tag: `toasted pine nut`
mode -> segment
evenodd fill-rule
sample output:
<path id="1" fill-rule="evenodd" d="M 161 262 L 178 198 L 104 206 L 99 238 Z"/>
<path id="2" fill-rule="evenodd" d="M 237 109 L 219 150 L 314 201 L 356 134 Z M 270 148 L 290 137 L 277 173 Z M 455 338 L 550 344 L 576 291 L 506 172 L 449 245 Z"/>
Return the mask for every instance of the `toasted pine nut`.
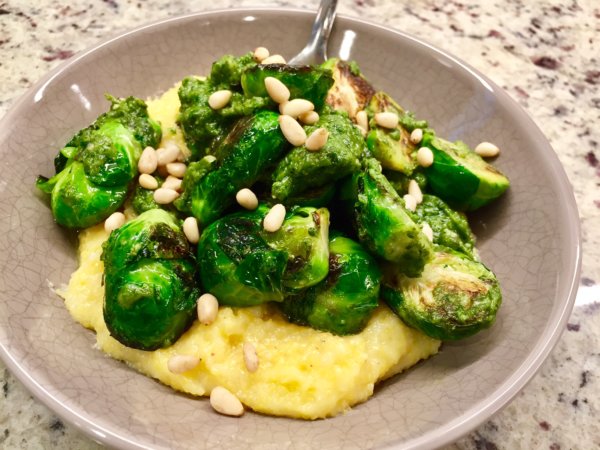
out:
<path id="1" fill-rule="evenodd" d="M 204 293 L 206 294 L 201 295 L 197 301 L 197 314 L 199 322 L 204 325 L 209 325 L 213 323 L 216 319 L 218 312 L 219 306 L 218 301 L 215 296 L 209 293 Z"/>
<path id="2" fill-rule="evenodd" d="M 122 226 L 125 222 L 125 215 L 120 212 L 116 212 L 112 214 L 105 220 L 104 225 L 105 230 L 109 233 L 117 229 Z"/>
<path id="3" fill-rule="evenodd" d="M 266 77 L 264 81 L 265 87 L 271 99 L 277 103 L 282 103 L 288 101 L 290 96 L 290 92 L 288 88 L 281 81 L 276 78 L 272 77 Z"/>
<path id="4" fill-rule="evenodd" d="M 326 128 L 321 127 L 316 130 L 306 139 L 305 146 L 307 150 L 311 151 L 315 151 L 319 150 L 325 146 L 327 142 L 329 133 Z"/>
<path id="5" fill-rule="evenodd" d="M 232 92 L 229 90 L 220 90 L 213 93 L 209 96 L 208 102 L 210 107 L 215 110 L 221 109 L 226 106 L 229 102 L 232 96 Z"/>
<path id="6" fill-rule="evenodd" d="M 190 355 L 175 354 L 169 358 L 167 364 L 168 370 L 172 373 L 177 374 L 181 374 L 193 369 L 199 364 L 200 360 L 198 357 Z"/>
<path id="7" fill-rule="evenodd" d="M 138 169 L 140 173 L 145 174 L 152 174 L 157 169 L 158 161 L 155 149 L 149 146 L 143 150 L 143 151 L 138 162 Z"/>
<path id="8" fill-rule="evenodd" d="M 423 130 L 420 128 L 416 128 L 411 132 L 410 137 L 410 141 L 414 144 L 418 144 L 422 141 L 423 135 Z"/>
<path id="9" fill-rule="evenodd" d="M 415 211 L 416 209 L 417 203 L 415 199 L 412 195 L 406 193 L 403 197 L 405 204 L 405 208 L 411 211 Z"/>
<path id="10" fill-rule="evenodd" d="M 304 144 L 307 138 L 306 133 L 302 127 L 295 119 L 290 116 L 286 115 L 280 115 L 278 118 L 280 128 L 284 136 L 292 145 L 296 146 L 300 146 Z"/>
<path id="11" fill-rule="evenodd" d="M 182 180 L 178 178 L 171 175 L 169 175 L 163 183 L 161 187 L 165 189 L 170 189 L 175 191 L 179 191 L 181 188 L 182 184 Z"/>
<path id="12" fill-rule="evenodd" d="M 413 196 L 416 202 L 416 204 L 418 204 L 422 203 L 423 199 L 423 195 L 421 190 L 418 184 L 415 180 L 410 180 L 408 186 L 408 193 L 412 196 Z"/>
<path id="13" fill-rule="evenodd" d="M 254 51 L 254 55 L 253 55 L 255 60 L 260 63 L 265 59 L 269 57 L 270 53 L 268 49 L 264 47 L 257 47 Z"/>
<path id="14" fill-rule="evenodd" d="M 224 387 L 218 386 L 212 389 L 210 396 L 210 403 L 213 409 L 219 413 L 230 416 L 242 416 L 244 413 L 244 408 L 242 404 L 236 396 Z"/>
<path id="15" fill-rule="evenodd" d="M 158 187 L 158 181 L 153 176 L 146 173 L 142 173 L 139 177 L 138 181 L 139 181 L 140 186 L 146 189 L 153 190 L 157 189 Z"/>
<path id="16" fill-rule="evenodd" d="M 280 55 L 278 54 L 277 54 L 269 56 L 261 61 L 261 64 L 286 64 L 286 60 Z"/>
<path id="17" fill-rule="evenodd" d="M 356 119 L 357 125 L 361 128 L 366 132 L 368 132 L 369 128 L 368 121 L 368 117 L 366 111 L 362 110 L 356 113 Z"/>
<path id="18" fill-rule="evenodd" d="M 174 162 L 166 165 L 167 170 L 169 174 L 175 177 L 179 178 L 183 178 L 184 175 L 187 169 L 187 165 L 181 162 Z"/>
<path id="19" fill-rule="evenodd" d="M 398 125 L 398 117 L 396 113 L 390 112 L 381 112 L 375 114 L 375 121 L 379 126 L 390 129 L 396 128 Z"/>
<path id="20" fill-rule="evenodd" d="M 299 98 L 284 102 L 279 104 L 279 110 L 281 114 L 290 116 L 297 119 L 299 115 L 314 110 L 314 104 L 308 100 Z"/>
<path id="21" fill-rule="evenodd" d="M 200 235 L 198 223 L 195 217 L 188 217 L 184 220 L 183 227 L 183 231 L 185 235 L 190 243 L 194 244 L 198 243 Z"/>
<path id="22" fill-rule="evenodd" d="M 246 367 L 248 371 L 252 373 L 257 371 L 259 365 L 259 361 L 255 346 L 251 343 L 245 342 L 243 345 L 243 350 L 244 362 Z"/>
<path id="23" fill-rule="evenodd" d="M 420 166 L 424 167 L 428 167 L 432 165 L 434 161 L 434 156 L 432 150 L 427 147 L 422 147 L 418 150 L 417 155 L 417 161 Z"/>
<path id="24" fill-rule="evenodd" d="M 428 239 L 432 242 L 433 242 L 433 231 L 431 227 L 428 223 L 424 223 L 422 226 L 422 231 Z"/>
<path id="25" fill-rule="evenodd" d="M 319 118 L 319 114 L 315 111 L 306 111 L 308 112 L 303 113 L 298 116 L 298 119 L 303 123 L 307 125 L 312 125 L 318 122 Z"/>
<path id="26" fill-rule="evenodd" d="M 501 150 L 497 146 L 489 142 L 482 142 L 476 146 L 474 151 L 482 157 L 487 158 L 491 158 L 497 156 Z"/>
<path id="27" fill-rule="evenodd" d="M 286 210 L 284 205 L 280 204 L 275 204 L 269 211 L 265 217 L 263 221 L 263 227 L 265 231 L 271 232 L 275 232 L 280 229 L 285 219 Z"/>
<path id="28" fill-rule="evenodd" d="M 247 188 L 243 188 L 237 192 L 236 196 L 236 200 L 239 205 L 248 210 L 255 210 L 258 205 L 258 200 L 255 194 L 251 190 Z"/>
<path id="29" fill-rule="evenodd" d="M 156 203 L 161 204 L 168 204 L 172 203 L 175 199 L 179 197 L 179 194 L 175 190 L 162 187 L 154 191 L 153 197 Z"/>
<path id="30" fill-rule="evenodd" d="M 172 145 L 168 145 L 170 146 L 160 148 L 156 150 L 157 162 L 158 166 L 165 166 L 168 164 L 176 161 L 180 153 L 179 147 Z"/>

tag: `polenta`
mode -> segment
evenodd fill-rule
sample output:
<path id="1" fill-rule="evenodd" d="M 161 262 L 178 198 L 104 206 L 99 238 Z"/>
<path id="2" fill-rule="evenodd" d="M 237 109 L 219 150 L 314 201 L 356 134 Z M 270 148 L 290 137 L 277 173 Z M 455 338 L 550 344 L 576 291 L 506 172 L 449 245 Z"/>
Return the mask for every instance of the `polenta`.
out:
<path id="1" fill-rule="evenodd" d="M 274 306 L 268 304 L 244 308 L 220 307 L 215 323 L 204 325 L 197 322 L 170 347 L 152 351 L 144 351 L 126 347 L 111 337 L 103 318 L 104 289 L 102 283 L 104 266 L 101 260 L 102 245 L 109 236 L 101 224 L 83 230 L 79 236 L 79 268 L 74 272 L 66 289 L 60 292 L 72 317 L 83 326 L 95 330 L 98 347 L 113 358 L 124 361 L 137 371 L 157 379 L 179 391 L 199 396 L 207 396 L 215 386 L 223 386 L 236 395 L 248 408 L 261 413 L 305 419 L 315 419 L 333 416 L 370 397 L 377 382 L 398 373 L 437 352 L 441 342 L 405 325 L 388 307 L 379 306 L 362 332 L 348 336 L 340 336 L 289 323 Z M 182 149 L 185 145 L 175 119 L 180 108 L 176 86 L 159 98 L 148 102 L 149 115 L 162 124 L 164 132 L 163 140 L 175 140 Z M 168 370 L 168 361 L 174 355 L 190 355 L 200 358 L 200 364 L 181 375 Z M 244 343 L 253 344 L 260 362 L 256 371 L 250 373 L 244 363 Z M 126 209 L 126 217 L 131 218 L 132 212 Z"/>

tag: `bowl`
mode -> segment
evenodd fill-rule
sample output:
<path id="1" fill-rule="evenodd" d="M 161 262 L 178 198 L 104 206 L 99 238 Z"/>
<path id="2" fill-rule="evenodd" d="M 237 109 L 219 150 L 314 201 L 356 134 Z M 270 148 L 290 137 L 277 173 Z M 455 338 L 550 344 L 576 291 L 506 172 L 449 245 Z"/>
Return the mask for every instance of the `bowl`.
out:
<path id="1" fill-rule="evenodd" d="M 355 18 L 337 16 L 329 47 L 329 55 L 358 61 L 368 79 L 432 125 L 441 135 L 474 145 L 483 140 L 495 142 L 503 151 L 494 163 L 511 178 L 512 186 L 503 199 L 470 217 L 483 260 L 498 274 L 505 298 L 494 327 L 462 342 L 444 344 L 440 354 L 379 385 L 372 399 L 335 418 L 310 422 L 249 413 L 239 420 L 214 414 L 207 401 L 176 393 L 94 349 L 94 335 L 74 322 L 48 285 L 66 283 L 76 266 L 76 236 L 55 225 L 44 199 L 35 192 L 35 175 L 51 173 L 53 156 L 72 135 L 106 109 L 104 95 L 149 97 L 159 94 L 187 75 L 207 73 L 212 62 L 225 53 L 242 54 L 261 44 L 288 57 L 299 51 L 308 38 L 314 13 L 277 8 L 228 10 L 188 15 L 143 26 L 80 53 L 39 81 L 12 109 L 0 123 L 0 149 L 3 169 L 0 196 L 1 299 L 0 304 L 0 356 L 19 380 L 58 415 L 97 441 L 119 448 L 371 448 L 375 447 L 430 448 L 447 444 L 476 427 L 509 402 L 531 378 L 559 339 L 575 299 L 580 262 L 579 222 L 571 187 L 555 154 L 538 128 L 511 98 L 487 78 L 458 59 L 414 37 Z"/>

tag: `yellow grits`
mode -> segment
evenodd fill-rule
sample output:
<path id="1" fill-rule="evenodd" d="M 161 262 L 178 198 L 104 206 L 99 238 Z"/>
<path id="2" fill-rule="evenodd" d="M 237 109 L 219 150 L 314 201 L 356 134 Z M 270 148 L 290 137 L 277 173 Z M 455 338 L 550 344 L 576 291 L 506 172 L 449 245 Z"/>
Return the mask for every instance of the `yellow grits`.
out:
<path id="1" fill-rule="evenodd" d="M 248 308 L 221 307 L 216 322 L 207 326 L 197 322 L 170 348 L 147 352 L 126 347 L 111 337 L 103 320 L 103 302 L 104 290 L 102 284 L 103 264 L 100 258 L 103 242 L 109 237 L 101 224 L 80 232 L 79 238 L 79 267 L 73 274 L 67 288 L 61 292 L 67 308 L 75 320 L 96 332 L 98 347 L 113 358 L 127 362 L 131 367 L 180 391 L 199 396 L 209 395 L 214 386 L 223 386 L 235 394 L 247 407 L 262 413 L 308 419 L 329 417 L 347 410 L 353 405 L 367 400 L 372 394 L 376 382 L 400 372 L 437 352 L 440 342 L 404 325 L 387 307 L 380 306 L 365 329 L 360 334 L 342 337 L 287 323 L 271 305 Z M 179 106 L 177 89 L 173 88 L 158 99 L 149 102 L 149 114 L 163 126 L 164 139 L 174 139 L 180 146 L 184 145 L 180 131 L 176 128 L 175 119 Z M 198 356 L 201 361 L 197 367 L 182 374 L 173 374 L 167 368 L 168 358 L 177 354 Z M 252 343 L 258 352 L 259 369 L 252 374 L 245 368 L 242 345 L 246 342 Z"/>

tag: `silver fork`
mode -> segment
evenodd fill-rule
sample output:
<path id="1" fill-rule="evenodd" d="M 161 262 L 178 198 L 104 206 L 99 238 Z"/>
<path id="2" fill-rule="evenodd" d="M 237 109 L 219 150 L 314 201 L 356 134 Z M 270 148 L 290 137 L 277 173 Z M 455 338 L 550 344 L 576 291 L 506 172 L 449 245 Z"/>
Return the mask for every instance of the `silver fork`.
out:
<path id="1" fill-rule="evenodd" d="M 331 30 L 336 14 L 337 0 L 321 0 L 313 26 L 309 40 L 307 44 L 302 51 L 288 61 L 288 64 L 293 65 L 320 64 L 327 59 L 327 45 Z"/>

